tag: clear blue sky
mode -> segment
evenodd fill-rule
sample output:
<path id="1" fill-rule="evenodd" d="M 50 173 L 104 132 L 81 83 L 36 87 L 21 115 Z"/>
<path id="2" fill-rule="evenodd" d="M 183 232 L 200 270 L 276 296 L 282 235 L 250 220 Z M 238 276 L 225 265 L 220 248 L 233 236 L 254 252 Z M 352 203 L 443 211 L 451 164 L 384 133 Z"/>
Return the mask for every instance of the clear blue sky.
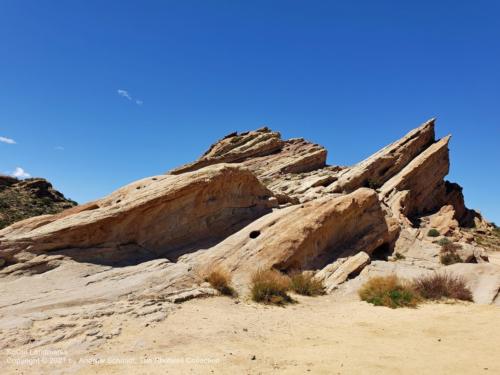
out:
<path id="1" fill-rule="evenodd" d="M 500 223 L 500 13 L 499 1 L 215 1 L 41 1 L 1 0 L 0 5 L 0 138 L 0 172 L 12 173 L 18 166 L 33 176 L 47 177 L 62 192 L 81 203 L 98 198 L 133 180 L 162 172 L 198 157 L 216 139 L 232 131 L 253 129 L 265 124 L 291 138 L 301 136 L 328 147 L 330 164 L 353 164 L 430 118 L 437 116 L 439 137 L 452 132 L 450 179 L 463 185 L 468 206 L 480 209 L 489 219 Z"/>

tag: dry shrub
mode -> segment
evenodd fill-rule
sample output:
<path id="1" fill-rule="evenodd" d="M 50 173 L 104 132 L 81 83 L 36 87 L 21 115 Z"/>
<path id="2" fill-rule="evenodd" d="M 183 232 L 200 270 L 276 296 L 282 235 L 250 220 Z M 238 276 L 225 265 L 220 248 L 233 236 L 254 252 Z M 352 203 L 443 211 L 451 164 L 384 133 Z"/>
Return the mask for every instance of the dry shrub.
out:
<path id="1" fill-rule="evenodd" d="M 231 285 L 231 275 L 226 271 L 220 268 L 217 268 L 210 271 L 204 279 L 215 289 L 223 295 L 234 297 L 238 295 Z"/>
<path id="2" fill-rule="evenodd" d="M 440 260 L 441 264 L 446 265 L 450 265 L 463 262 L 461 258 L 455 253 L 451 253 L 445 252 L 440 255 Z"/>
<path id="3" fill-rule="evenodd" d="M 362 286 L 358 292 L 361 299 L 377 306 L 384 306 L 392 308 L 405 307 L 416 307 L 420 300 L 420 298 L 418 294 L 409 283 L 400 279 L 395 274 L 390 276 L 380 277 L 375 277 L 369 280 Z"/>
<path id="4" fill-rule="evenodd" d="M 258 270 L 252 275 L 251 284 L 251 296 L 254 301 L 266 304 L 281 305 L 294 302 L 292 298 L 287 293 L 290 289 L 290 278 L 275 270 Z"/>
<path id="5" fill-rule="evenodd" d="M 459 255 L 457 254 L 457 250 L 458 250 L 462 249 L 460 245 L 452 242 L 449 242 L 441 246 L 440 262 L 444 265 L 449 265 L 457 263 L 462 263 L 463 261 Z"/>
<path id="6" fill-rule="evenodd" d="M 313 277 L 313 275 L 304 273 L 294 273 L 291 278 L 291 288 L 295 293 L 307 296 L 316 296 L 325 294 L 325 289 L 323 283 L 319 280 Z"/>
<path id="7" fill-rule="evenodd" d="M 451 242 L 448 238 L 444 237 L 440 239 L 436 242 L 436 243 L 441 246 L 444 246 L 450 244 Z"/>
<path id="8" fill-rule="evenodd" d="M 443 298 L 448 298 L 469 301 L 473 301 L 471 291 L 467 288 L 465 280 L 461 277 L 443 273 L 434 273 L 434 274 L 417 278 L 413 283 L 414 287 L 423 298 L 431 300 L 439 300 Z"/>

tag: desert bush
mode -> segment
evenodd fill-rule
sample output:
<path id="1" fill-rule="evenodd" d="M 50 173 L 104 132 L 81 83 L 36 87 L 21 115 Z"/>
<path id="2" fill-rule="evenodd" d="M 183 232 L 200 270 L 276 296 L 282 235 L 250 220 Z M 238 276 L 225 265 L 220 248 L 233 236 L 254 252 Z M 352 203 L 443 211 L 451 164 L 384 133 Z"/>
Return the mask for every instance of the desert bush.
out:
<path id="1" fill-rule="evenodd" d="M 440 262 L 444 265 L 449 265 L 457 263 L 462 263 L 463 261 L 459 255 L 457 254 L 457 250 L 458 250 L 462 249 L 460 245 L 452 242 L 449 242 L 441 246 Z"/>
<path id="2" fill-rule="evenodd" d="M 251 296 L 253 301 L 267 304 L 282 305 L 294 302 L 287 292 L 290 290 L 291 284 L 290 278 L 275 270 L 258 270 L 252 275 L 251 284 Z"/>
<path id="3" fill-rule="evenodd" d="M 373 179 L 370 179 L 366 181 L 365 186 L 371 189 L 376 190 L 380 188 L 382 184 L 379 182 Z"/>
<path id="4" fill-rule="evenodd" d="M 428 231 L 427 236 L 432 237 L 439 237 L 440 235 L 439 231 L 437 229 L 433 228 Z"/>
<path id="5" fill-rule="evenodd" d="M 441 264 L 446 265 L 450 265 L 458 263 L 462 263 L 463 261 L 458 254 L 454 253 L 447 252 L 440 254 L 440 260 Z"/>
<path id="6" fill-rule="evenodd" d="M 309 274 L 301 273 L 296 273 L 291 276 L 291 289 L 298 294 L 308 296 L 312 296 L 323 295 L 325 292 L 323 283 Z"/>
<path id="7" fill-rule="evenodd" d="M 449 252 L 454 253 L 458 250 L 462 249 L 462 247 L 460 244 L 452 242 L 445 243 L 447 244 L 442 245 L 441 250 L 444 252 Z"/>
<path id="8" fill-rule="evenodd" d="M 405 307 L 416 307 L 420 299 L 418 293 L 413 288 L 410 283 L 400 279 L 395 275 L 380 277 L 375 277 L 369 280 L 362 286 L 358 292 L 361 299 L 377 306 L 384 306 L 392 308 Z"/>
<path id="9" fill-rule="evenodd" d="M 448 238 L 444 237 L 440 239 L 439 239 L 436 243 L 441 246 L 443 246 L 447 245 L 451 242 Z"/>
<path id="10" fill-rule="evenodd" d="M 443 273 L 433 273 L 435 274 L 419 277 L 413 281 L 413 286 L 415 289 L 423 298 L 431 300 L 438 300 L 444 298 L 448 298 L 469 301 L 473 301 L 471 291 L 467 288 L 465 280 L 461 277 Z"/>
<path id="11" fill-rule="evenodd" d="M 226 271 L 220 268 L 216 268 L 208 273 L 205 278 L 205 279 L 212 287 L 218 291 L 223 295 L 231 296 L 234 297 L 238 295 L 231 285 L 231 275 Z"/>

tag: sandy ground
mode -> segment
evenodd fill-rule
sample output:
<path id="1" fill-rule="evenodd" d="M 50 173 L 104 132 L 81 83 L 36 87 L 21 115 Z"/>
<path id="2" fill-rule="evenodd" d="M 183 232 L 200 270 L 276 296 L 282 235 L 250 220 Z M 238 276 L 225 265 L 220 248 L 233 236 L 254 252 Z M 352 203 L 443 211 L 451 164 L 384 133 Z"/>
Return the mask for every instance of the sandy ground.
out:
<path id="1" fill-rule="evenodd" d="M 428 304 L 415 309 L 391 309 L 372 306 L 362 302 L 341 302 L 326 296 L 317 298 L 299 297 L 300 303 L 286 308 L 262 306 L 246 302 L 236 303 L 225 296 L 187 302 L 162 322 L 146 327 L 131 319 L 123 322 L 121 334 L 95 349 L 82 353 L 66 353 L 74 361 L 72 365 L 56 365 L 4 367 L 1 373 L 41 374 L 46 373 L 109 374 L 252 374 L 282 373 L 301 374 L 308 373 L 327 374 L 500 374 L 500 307 L 466 304 Z"/>

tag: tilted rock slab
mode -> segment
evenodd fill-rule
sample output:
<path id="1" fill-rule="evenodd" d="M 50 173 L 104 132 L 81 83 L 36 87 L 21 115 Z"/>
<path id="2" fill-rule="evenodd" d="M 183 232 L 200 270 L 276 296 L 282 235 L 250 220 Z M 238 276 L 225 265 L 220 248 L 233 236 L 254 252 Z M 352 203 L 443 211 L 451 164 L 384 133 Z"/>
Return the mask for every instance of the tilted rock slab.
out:
<path id="1" fill-rule="evenodd" d="M 406 167 L 384 184 L 380 190 L 381 195 L 388 205 L 396 215 L 401 214 L 407 217 L 427 213 L 433 210 L 438 210 L 445 202 L 445 198 L 446 192 L 444 178 L 449 173 L 449 155 L 448 144 L 451 136 L 448 136 L 433 144 L 409 163 Z"/>
<path id="2" fill-rule="evenodd" d="M 340 256 L 351 256 L 362 250 L 369 254 L 383 244 L 392 242 L 399 228 L 391 219 L 386 219 L 375 191 L 363 187 L 348 195 L 332 198 L 321 198 L 301 205 L 297 205 L 278 210 L 257 220 L 209 250 L 181 257 L 180 261 L 192 264 L 202 272 L 215 267 L 222 267 L 233 274 L 237 287 L 247 286 L 252 274 L 257 270 L 274 268 L 283 271 L 307 269 L 319 269 L 335 260 Z"/>
<path id="3" fill-rule="evenodd" d="M 340 258 L 336 261 L 328 265 L 314 275 L 314 278 L 322 282 L 326 293 L 330 293 L 334 291 L 336 287 L 347 280 L 351 276 L 360 272 L 366 265 L 370 263 L 370 257 L 366 252 L 362 251 L 357 254 L 346 258 Z"/>
<path id="4" fill-rule="evenodd" d="M 327 191 L 332 192 L 350 192 L 360 187 L 373 187 L 380 186 L 401 170 L 418 155 L 434 142 L 435 138 L 435 120 L 431 119 L 392 144 L 387 146 L 356 165 L 345 170 L 339 174 L 337 181 L 328 187 Z"/>
<path id="5" fill-rule="evenodd" d="M 113 252 L 119 260 L 121 249 L 132 246 L 131 252 L 149 253 L 154 257 L 174 257 L 176 250 L 209 243 L 233 233 L 249 222 L 270 211 L 277 203 L 271 192 L 261 184 L 251 172 L 236 165 L 220 164 L 182 175 L 162 175 L 139 180 L 116 191 L 102 200 L 55 215 L 48 215 L 18 223 L 0 232 L 0 257 L 11 264 L 42 253 L 68 250 L 71 257 L 71 249 L 80 249 L 73 254 L 85 258 L 86 249 L 97 248 L 101 251 L 88 251 L 88 261 L 100 262 L 105 252 Z"/>

